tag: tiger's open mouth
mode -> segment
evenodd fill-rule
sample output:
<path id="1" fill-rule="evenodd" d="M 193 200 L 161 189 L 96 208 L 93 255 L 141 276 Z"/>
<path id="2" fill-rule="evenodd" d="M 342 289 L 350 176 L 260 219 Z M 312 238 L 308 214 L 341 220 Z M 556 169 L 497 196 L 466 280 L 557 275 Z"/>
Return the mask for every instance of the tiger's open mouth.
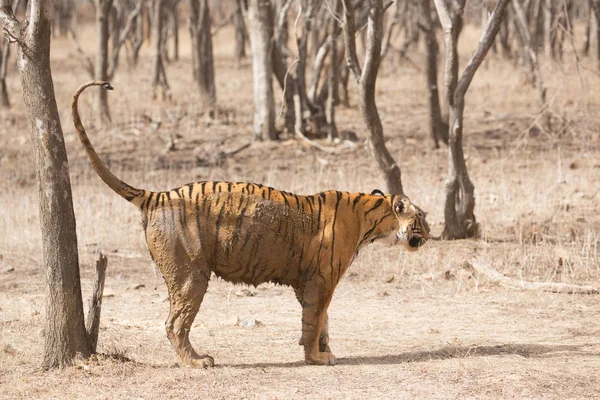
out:
<path id="1" fill-rule="evenodd" d="M 414 235 L 409 239 L 408 244 L 411 248 L 412 248 L 416 249 L 422 246 L 426 243 L 426 241 L 423 237 Z"/>
<path id="2" fill-rule="evenodd" d="M 422 232 L 421 225 L 418 220 L 419 219 L 415 219 L 410 227 L 410 237 L 408 241 L 408 245 L 410 248 L 415 250 L 422 246 L 427 242 L 428 236 L 427 232 Z"/>

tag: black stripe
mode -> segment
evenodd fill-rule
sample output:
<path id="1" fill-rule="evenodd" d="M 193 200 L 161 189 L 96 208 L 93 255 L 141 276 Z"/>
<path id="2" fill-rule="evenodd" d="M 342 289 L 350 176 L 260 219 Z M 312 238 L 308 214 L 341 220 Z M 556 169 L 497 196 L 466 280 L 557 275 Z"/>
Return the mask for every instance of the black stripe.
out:
<path id="1" fill-rule="evenodd" d="M 212 183 L 212 192 L 214 193 L 216 189 L 217 183 L 218 182 L 214 181 Z"/>
<path id="2" fill-rule="evenodd" d="M 160 200 L 162 196 L 162 192 L 158 192 L 160 193 L 157 193 L 156 200 L 154 208 L 155 210 L 158 207 L 159 201 Z"/>
<path id="3" fill-rule="evenodd" d="M 228 182 L 227 185 L 227 191 L 230 192 L 232 191 L 232 183 Z"/>
<path id="4" fill-rule="evenodd" d="M 321 215 L 322 201 L 322 197 L 319 196 L 317 199 L 318 199 L 318 205 L 317 222 L 317 228 L 320 228 Z"/>
<path id="5" fill-rule="evenodd" d="M 215 224 L 215 242 L 213 248 L 213 262 L 215 262 L 216 264 L 217 259 L 218 245 L 220 241 L 219 236 L 220 227 L 222 218 L 223 218 L 223 214 L 227 204 L 225 202 L 219 211 Z"/>
<path id="6" fill-rule="evenodd" d="M 336 204 L 334 212 L 334 216 L 332 224 L 332 230 L 331 251 L 331 258 L 330 262 L 331 268 L 331 279 L 333 283 L 334 265 L 333 265 L 335 246 L 335 227 L 336 223 L 339 204 L 342 196 L 341 192 L 336 192 L 337 198 Z"/>
<path id="7" fill-rule="evenodd" d="M 365 213 L 365 217 L 372 211 L 373 211 L 379 207 L 381 206 L 384 201 L 384 199 L 382 198 L 377 200 L 374 206 Z"/>
<path id="8" fill-rule="evenodd" d="M 151 192 L 150 193 L 146 201 L 143 206 L 143 209 L 144 207 L 147 211 L 154 194 L 155 193 Z"/>
<path id="9" fill-rule="evenodd" d="M 188 196 L 190 199 L 190 200 L 192 199 L 192 195 L 194 183 L 191 183 L 187 185 L 188 187 Z"/>
<path id="10" fill-rule="evenodd" d="M 361 194 L 358 194 L 355 198 L 353 202 L 353 206 L 352 207 L 353 211 L 354 211 L 357 204 L 363 196 L 362 192 Z"/>
<path id="11" fill-rule="evenodd" d="M 201 193 L 204 198 L 205 195 L 205 187 L 207 182 L 202 182 L 201 187 Z"/>
<path id="12" fill-rule="evenodd" d="M 198 232 L 198 238 L 201 242 L 202 239 L 201 236 L 201 232 L 200 213 L 200 207 L 199 200 L 200 192 L 197 192 L 196 195 L 195 199 L 196 219 L 196 224 Z"/>

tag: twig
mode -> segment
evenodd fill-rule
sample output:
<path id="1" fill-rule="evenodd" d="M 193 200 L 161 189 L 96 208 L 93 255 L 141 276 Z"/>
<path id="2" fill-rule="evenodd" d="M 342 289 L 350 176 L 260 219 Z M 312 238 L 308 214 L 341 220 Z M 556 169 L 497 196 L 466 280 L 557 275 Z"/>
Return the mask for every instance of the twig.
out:
<path id="1" fill-rule="evenodd" d="M 89 307 L 86 322 L 86 334 L 89 346 L 92 353 L 96 353 L 97 344 L 102 303 L 102 297 L 104 288 L 105 276 L 107 265 L 107 257 L 101 252 L 99 252 L 95 270 L 94 285 L 92 295 L 89 301 Z"/>
<path id="2" fill-rule="evenodd" d="M 489 264 L 476 257 L 472 263 L 474 270 L 478 273 L 486 277 L 490 282 L 497 283 L 508 288 L 515 289 L 552 292 L 553 293 L 580 294 L 600 294 L 600 287 L 554 282 L 533 282 L 515 279 L 506 276 L 500 273 Z"/>
<path id="3" fill-rule="evenodd" d="M 84 52 L 78 40 L 75 32 L 73 28 L 69 26 L 68 30 L 72 41 L 74 45 L 76 50 L 80 55 L 84 64 L 85 69 L 89 74 L 92 79 L 94 76 L 94 65 L 92 60 L 89 55 Z"/>

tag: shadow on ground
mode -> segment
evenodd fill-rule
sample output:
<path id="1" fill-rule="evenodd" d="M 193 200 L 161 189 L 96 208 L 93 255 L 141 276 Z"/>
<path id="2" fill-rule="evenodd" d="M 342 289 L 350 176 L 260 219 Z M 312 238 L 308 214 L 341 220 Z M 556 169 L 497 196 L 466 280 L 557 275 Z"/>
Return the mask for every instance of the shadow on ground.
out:
<path id="1" fill-rule="evenodd" d="M 567 354 L 572 355 L 592 355 L 579 349 L 586 345 L 550 345 L 528 344 L 503 344 L 491 346 L 471 346 L 449 345 L 433 350 L 427 350 L 411 351 L 399 354 L 372 356 L 361 356 L 336 358 L 338 365 L 381 365 L 398 364 L 439 360 L 476 357 L 517 355 L 526 358 L 545 358 L 556 357 Z M 221 364 L 220 367 L 246 368 L 289 367 L 297 367 L 306 366 L 303 361 L 291 363 L 267 363 L 245 364 Z M 592 354 L 599 357 L 600 354 Z"/>

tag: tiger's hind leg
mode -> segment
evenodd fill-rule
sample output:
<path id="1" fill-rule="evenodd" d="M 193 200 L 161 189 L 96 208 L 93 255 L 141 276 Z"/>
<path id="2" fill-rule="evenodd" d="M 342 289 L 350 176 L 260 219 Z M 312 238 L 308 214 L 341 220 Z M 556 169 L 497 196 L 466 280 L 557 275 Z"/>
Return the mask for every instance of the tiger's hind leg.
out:
<path id="1" fill-rule="evenodd" d="M 177 285 L 172 288 L 169 285 L 169 293 L 171 310 L 165 325 L 166 325 L 167 336 L 178 355 L 183 363 L 195 367 L 201 367 L 205 368 L 214 366 L 214 358 L 206 354 L 200 355 L 194 350 L 189 339 L 190 329 L 197 314 L 208 286 L 209 273 L 191 273 L 186 279 L 181 282 L 181 286 Z"/>
<path id="2" fill-rule="evenodd" d="M 323 365 L 335 365 L 336 361 L 335 356 L 329 351 L 328 342 L 328 328 L 325 327 L 327 318 L 327 309 L 330 303 L 333 293 L 333 288 L 327 288 L 325 284 L 308 281 L 304 289 L 301 303 L 303 308 L 302 321 L 302 335 L 301 340 L 303 344 L 305 353 L 305 359 L 308 364 Z M 327 342 L 321 341 L 322 333 L 327 337 Z"/>
<path id="3" fill-rule="evenodd" d="M 329 345 L 328 322 L 328 314 L 329 313 L 325 312 L 323 327 L 320 334 L 319 339 L 319 351 L 323 352 L 332 353 Z M 294 289 L 296 296 L 298 300 L 301 305 L 303 304 L 303 289 Z M 299 345 L 304 347 L 304 338 L 302 335 L 299 340 Z"/>

